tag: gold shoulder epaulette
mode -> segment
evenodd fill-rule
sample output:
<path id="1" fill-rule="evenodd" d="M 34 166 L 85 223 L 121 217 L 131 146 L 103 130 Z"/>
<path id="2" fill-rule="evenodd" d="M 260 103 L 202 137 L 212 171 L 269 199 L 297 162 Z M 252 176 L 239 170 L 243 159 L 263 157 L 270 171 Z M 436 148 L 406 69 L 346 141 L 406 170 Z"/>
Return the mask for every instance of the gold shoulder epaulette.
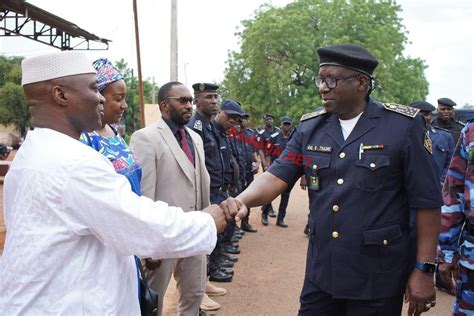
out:
<path id="1" fill-rule="evenodd" d="M 420 110 L 416 108 L 409 106 L 392 103 L 385 103 L 383 104 L 385 108 L 385 109 L 391 111 L 407 116 L 412 118 L 416 117 L 416 116 Z"/>
<path id="2" fill-rule="evenodd" d="M 324 108 L 313 112 L 312 112 L 304 114 L 301 118 L 300 121 L 304 121 L 309 119 L 312 118 L 319 116 L 327 112 L 325 110 Z"/>

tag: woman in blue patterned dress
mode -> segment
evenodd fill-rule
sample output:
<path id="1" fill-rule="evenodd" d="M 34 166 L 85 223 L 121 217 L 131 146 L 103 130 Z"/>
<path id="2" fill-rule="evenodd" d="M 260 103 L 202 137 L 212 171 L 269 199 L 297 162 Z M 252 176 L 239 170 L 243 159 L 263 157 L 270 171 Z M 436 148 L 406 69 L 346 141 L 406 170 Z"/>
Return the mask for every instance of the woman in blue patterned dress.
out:
<path id="1" fill-rule="evenodd" d="M 99 91 L 105 98 L 104 111 L 104 115 L 102 119 L 102 128 L 98 130 L 85 134 L 81 134 L 81 141 L 90 146 L 108 158 L 113 165 L 117 173 L 124 175 L 129 181 L 133 190 L 137 195 L 141 195 L 140 185 L 142 169 L 141 168 L 129 147 L 114 126 L 121 119 L 124 112 L 128 106 L 125 99 L 127 92 L 127 88 L 122 76 L 109 60 L 105 59 L 99 59 L 92 63 L 97 72 L 98 76 L 97 82 Z"/>
<path id="2" fill-rule="evenodd" d="M 122 76 L 109 60 L 102 58 L 94 61 L 93 65 L 96 70 L 98 76 L 97 81 L 98 90 L 105 97 L 104 110 L 104 114 L 102 118 L 102 128 L 93 132 L 81 134 L 80 141 L 91 147 L 108 158 L 114 167 L 117 173 L 124 175 L 129 181 L 132 189 L 137 195 L 141 195 L 140 183 L 142 174 L 142 170 L 133 153 L 122 137 L 114 126 L 121 119 L 124 112 L 128 107 L 125 99 L 127 92 L 127 88 Z M 135 257 L 136 262 L 139 259 Z"/>

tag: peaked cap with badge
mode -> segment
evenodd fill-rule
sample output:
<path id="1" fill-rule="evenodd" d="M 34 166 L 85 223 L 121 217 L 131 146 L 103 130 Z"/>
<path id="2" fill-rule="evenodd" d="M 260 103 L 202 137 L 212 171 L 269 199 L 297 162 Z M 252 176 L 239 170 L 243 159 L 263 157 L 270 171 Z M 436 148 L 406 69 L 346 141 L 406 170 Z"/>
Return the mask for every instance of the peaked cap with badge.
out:
<path id="1" fill-rule="evenodd" d="M 219 88 L 219 86 L 215 84 L 209 83 L 196 83 L 192 85 L 192 87 L 194 91 L 194 93 L 207 92 L 214 92 L 218 90 Z"/>

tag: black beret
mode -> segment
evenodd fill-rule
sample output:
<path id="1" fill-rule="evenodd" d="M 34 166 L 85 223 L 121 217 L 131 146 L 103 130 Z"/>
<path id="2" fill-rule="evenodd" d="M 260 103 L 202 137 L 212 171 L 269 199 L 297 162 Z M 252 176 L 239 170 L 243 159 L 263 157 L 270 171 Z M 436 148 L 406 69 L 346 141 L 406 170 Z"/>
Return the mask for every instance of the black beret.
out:
<path id="1" fill-rule="evenodd" d="M 226 114 L 231 115 L 242 117 L 243 117 L 244 112 L 241 108 L 238 102 L 230 99 L 226 99 L 222 101 L 221 106 L 221 110 L 225 112 Z"/>
<path id="2" fill-rule="evenodd" d="M 435 110 L 435 107 L 431 104 L 425 101 L 417 101 L 410 104 L 408 105 L 410 106 L 418 109 L 421 111 L 427 112 L 431 112 Z"/>
<path id="3" fill-rule="evenodd" d="M 273 115 L 269 113 L 265 113 L 263 117 L 265 119 L 269 117 L 271 117 L 273 120 L 274 116 Z"/>
<path id="4" fill-rule="evenodd" d="M 283 125 L 283 123 L 287 123 L 291 124 L 292 123 L 292 119 L 291 118 L 287 116 L 282 116 L 280 120 Z"/>
<path id="5" fill-rule="evenodd" d="M 452 107 L 456 106 L 456 103 L 452 100 L 448 98 L 441 98 L 437 100 L 438 103 L 445 106 Z"/>
<path id="6" fill-rule="evenodd" d="M 212 92 L 218 90 L 219 88 L 219 86 L 215 84 L 209 83 L 196 83 L 192 85 L 194 92 L 201 92 L 208 91 Z"/>
<path id="7" fill-rule="evenodd" d="M 317 49 L 320 59 L 320 66 L 333 65 L 351 69 L 365 74 L 371 77 L 375 68 L 378 66 L 378 62 L 372 54 L 366 49 L 360 46 L 352 44 L 340 44 Z"/>

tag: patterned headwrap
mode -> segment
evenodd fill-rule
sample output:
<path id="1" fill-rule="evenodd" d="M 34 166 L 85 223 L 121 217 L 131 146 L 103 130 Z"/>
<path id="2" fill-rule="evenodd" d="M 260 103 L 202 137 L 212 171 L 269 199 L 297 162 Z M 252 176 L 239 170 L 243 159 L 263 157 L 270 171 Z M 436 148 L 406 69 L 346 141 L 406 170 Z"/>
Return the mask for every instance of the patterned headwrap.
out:
<path id="1" fill-rule="evenodd" d="M 98 77 L 97 79 L 98 89 L 101 93 L 106 87 L 106 86 L 116 81 L 123 79 L 122 75 L 113 65 L 108 59 L 104 58 L 100 58 L 93 62 L 93 66 L 97 73 Z"/>

